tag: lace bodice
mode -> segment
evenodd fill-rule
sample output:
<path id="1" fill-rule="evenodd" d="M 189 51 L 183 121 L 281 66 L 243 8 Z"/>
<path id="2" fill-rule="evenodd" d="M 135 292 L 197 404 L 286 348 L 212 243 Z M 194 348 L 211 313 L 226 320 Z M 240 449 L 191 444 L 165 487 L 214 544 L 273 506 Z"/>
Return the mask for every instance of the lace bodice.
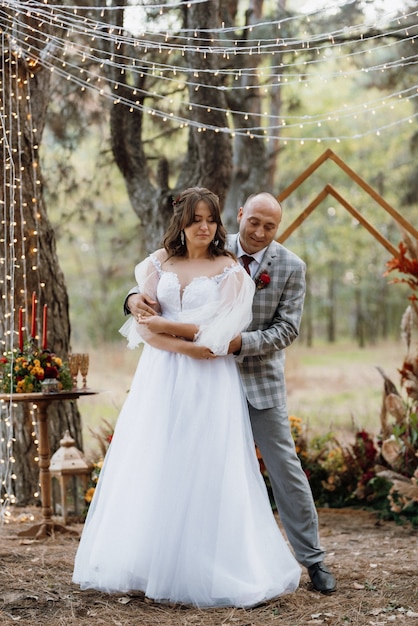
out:
<path id="1" fill-rule="evenodd" d="M 167 318 L 184 321 L 186 317 L 198 325 L 208 321 L 214 313 L 214 307 L 218 301 L 220 296 L 219 284 L 226 279 L 228 273 L 237 271 L 236 265 L 225 269 L 222 273 L 213 277 L 209 277 L 203 276 L 194 278 L 182 291 L 179 279 L 176 273 L 169 271 L 160 270 L 160 278 L 157 288 L 157 298 L 160 304 L 162 315 Z"/>
<path id="2" fill-rule="evenodd" d="M 212 277 L 195 277 L 182 291 L 180 282 L 176 273 L 162 269 L 159 259 L 155 255 L 151 255 L 136 267 L 135 272 L 139 291 L 158 301 L 163 316 L 176 321 L 197 324 L 199 328 L 195 342 L 208 347 L 216 354 L 226 354 L 231 340 L 248 326 L 251 320 L 252 302 L 255 287 L 253 281 L 237 262 L 228 266 L 221 273 Z M 132 348 L 142 341 L 146 342 L 146 338 L 141 337 L 141 329 L 132 317 L 119 331 L 128 338 L 128 346 Z"/>

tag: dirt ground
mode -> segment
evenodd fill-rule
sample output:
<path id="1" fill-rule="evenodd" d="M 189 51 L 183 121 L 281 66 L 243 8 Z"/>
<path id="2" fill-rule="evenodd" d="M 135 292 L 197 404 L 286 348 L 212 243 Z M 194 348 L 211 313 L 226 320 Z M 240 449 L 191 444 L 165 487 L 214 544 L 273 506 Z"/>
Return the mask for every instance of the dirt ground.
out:
<path id="1" fill-rule="evenodd" d="M 319 510 L 321 541 L 327 552 L 327 563 L 335 573 L 338 581 L 338 591 L 330 596 L 321 595 L 312 589 L 307 573 L 303 571 L 300 587 L 295 593 L 252 609 L 231 608 L 202 610 L 187 607 L 159 605 L 147 600 L 141 594 L 125 595 L 121 594 L 107 595 L 94 591 L 80 591 L 71 581 L 73 562 L 78 543 L 78 534 L 58 533 L 44 540 L 36 540 L 18 536 L 19 532 L 31 526 L 27 513 L 35 515 L 35 523 L 39 518 L 38 510 L 23 511 L 15 508 L 8 523 L 0 527 L 0 625 L 17 623 L 32 626 L 65 626 L 69 625 L 162 626 L 303 626 L 313 624 L 335 625 L 380 626 L 391 624 L 414 626 L 418 625 L 418 533 L 408 526 L 398 526 L 392 522 L 381 522 L 374 513 L 349 509 L 338 510 L 324 509 Z M 81 532 L 81 525 L 72 525 L 71 530 Z"/>

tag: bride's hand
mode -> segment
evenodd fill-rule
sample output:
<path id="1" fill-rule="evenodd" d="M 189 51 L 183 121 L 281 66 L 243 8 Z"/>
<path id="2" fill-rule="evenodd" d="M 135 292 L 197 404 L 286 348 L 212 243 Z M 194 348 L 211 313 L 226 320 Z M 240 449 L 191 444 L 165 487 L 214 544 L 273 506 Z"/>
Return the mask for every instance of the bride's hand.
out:
<path id="1" fill-rule="evenodd" d="M 152 315 L 146 313 L 142 313 L 135 316 L 137 323 L 141 325 L 145 325 L 150 331 L 157 334 L 166 332 L 166 320 L 162 317 L 154 314 Z"/>

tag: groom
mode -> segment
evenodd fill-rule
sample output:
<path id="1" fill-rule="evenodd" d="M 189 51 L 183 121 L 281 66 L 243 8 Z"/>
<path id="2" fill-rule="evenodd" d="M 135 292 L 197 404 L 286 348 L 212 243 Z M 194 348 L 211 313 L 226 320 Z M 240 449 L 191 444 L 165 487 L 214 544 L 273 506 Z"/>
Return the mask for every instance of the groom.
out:
<path id="1" fill-rule="evenodd" d="M 315 589 L 325 594 L 336 591 L 336 579 L 323 563 L 324 552 L 319 543 L 318 518 L 310 487 L 296 452 L 288 418 L 284 369 L 285 356 L 284 351 L 298 336 L 305 294 L 305 262 L 274 240 L 283 214 L 281 206 L 273 195 L 263 192 L 250 196 L 238 212 L 239 233 L 228 237 L 228 246 L 255 281 L 256 287 L 253 304 L 253 318 L 250 327 L 231 342 L 229 351 L 236 356 L 246 394 L 255 442 L 260 451 L 267 469 L 279 515 L 297 560 L 307 568 L 309 576 Z M 144 298 L 133 288 L 125 301 L 125 313 L 153 312 Z"/>

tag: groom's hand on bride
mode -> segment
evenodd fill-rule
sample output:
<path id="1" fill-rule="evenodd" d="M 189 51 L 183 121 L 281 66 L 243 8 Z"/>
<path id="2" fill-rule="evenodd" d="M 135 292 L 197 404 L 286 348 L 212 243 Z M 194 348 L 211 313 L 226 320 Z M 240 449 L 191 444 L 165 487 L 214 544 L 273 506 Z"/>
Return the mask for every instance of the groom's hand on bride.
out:
<path id="1" fill-rule="evenodd" d="M 241 335 L 239 335 L 234 338 L 230 342 L 228 350 L 228 354 L 232 354 L 239 355 L 242 345 L 242 339 Z"/>
<path id="2" fill-rule="evenodd" d="M 127 307 L 132 315 L 136 316 L 140 315 L 147 316 L 154 315 L 158 315 L 158 302 L 142 294 L 138 293 L 132 293 L 127 299 L 126 303 Z"/>
<path id="3" fill-rule="evenodd" d="M 208 347 L 197 345 L 196 343 L 189 341 L 184 341 L 184 347 L 182 347 L 182 352 L 186 355 L 196 359 L 203 360 L 211 360 L 217 358 L 217 355 L 212 352 Z"/>

